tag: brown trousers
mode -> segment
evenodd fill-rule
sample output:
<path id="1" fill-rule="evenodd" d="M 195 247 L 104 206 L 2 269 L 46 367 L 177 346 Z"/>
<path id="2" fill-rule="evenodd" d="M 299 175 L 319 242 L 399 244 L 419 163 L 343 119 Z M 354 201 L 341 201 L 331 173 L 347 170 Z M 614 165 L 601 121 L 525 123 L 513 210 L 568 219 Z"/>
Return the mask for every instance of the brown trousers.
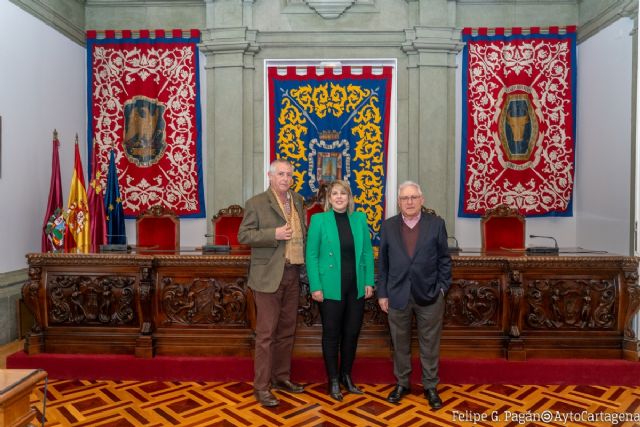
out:
<path id="1" fill-rule="evenodd" d="M 294 342 L 300 291 L 299 284 L 299 265 L 286 265 L 280 285 L 275 293 L 269 293 L 254 291 L 257 311 L 254 365 L 254 390 L 268 390 L 272 381 L 283 381 L 290 380 L 291 359 Z"/>

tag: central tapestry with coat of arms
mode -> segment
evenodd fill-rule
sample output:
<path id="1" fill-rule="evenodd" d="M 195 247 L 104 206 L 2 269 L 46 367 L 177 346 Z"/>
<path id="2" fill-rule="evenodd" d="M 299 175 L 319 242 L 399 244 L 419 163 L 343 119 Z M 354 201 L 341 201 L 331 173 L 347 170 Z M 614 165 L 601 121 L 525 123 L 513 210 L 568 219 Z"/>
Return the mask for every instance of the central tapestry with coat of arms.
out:
<path id="1" fill-rule="evenodd" d="M 344 66 L 338 69 L 331 68 L 305 67 L 273 67 L 268 67 L 270 153 L 270 160 L 278 158 L 289 160 L 294 165 L 294 189 L 307 199 L 315 195 L 323 184 L 340 179 L 348 182 L 352 191 L 356 209 L 365 213 L 367 217 L 373 244 L 378 246 L 380 229 L 385 210 L 386 169 L 392 76 L 393 67 L 354 67 Z"/>

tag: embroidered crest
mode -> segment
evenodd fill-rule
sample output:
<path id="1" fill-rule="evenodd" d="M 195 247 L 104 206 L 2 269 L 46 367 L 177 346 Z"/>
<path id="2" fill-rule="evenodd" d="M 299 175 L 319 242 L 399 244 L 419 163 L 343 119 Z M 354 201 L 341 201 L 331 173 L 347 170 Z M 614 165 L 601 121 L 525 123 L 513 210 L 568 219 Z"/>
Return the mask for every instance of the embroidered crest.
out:
<path id="1" fill-rule="evenodd" d="M 137 96 L 125 102 L 124 107 L 124 134 L 123 143 L 125 155 L 127 156 L 128 160 L 140 167 L 148 167 L 153 165 L 159 161 L 164 153 L 167 145 L 165 138 L 165 123 L 164 116 L 165 106 L 156 100 L 141 96 Z"/>
<path id="2" fill-rule="evenodd" d="M 509 160 L 528 160 L 535 145 L 538 134 L 538 122 L 532 105 L 527 94 L 518 93 L 520 94 L 511 94 L 506 97 L 502 107 L 498 125 L 500 138 L 504 150 Z"/>
<path id="3" fill-rule="evenodd" d="M 64 245 L 65 225 L 66 225 L 62 209 L 57 208 L 48 220 L 45 229 L 45 234 L 47 238 L 51 244 L 54 252 L 58 251 L 63 249 Z"/>
<path id="4" fill-rule="evenodd" d="M 309 145 L 310 151 L 308 165 L 309 187 L 316 193 L 322 183 L 329 183 L 337 179 L 349 181 L 351 173 L 351 156 L 349 152 L 350 146 L 349 142 L 345 139 L 327 143 L 322 139 L 319 141 L 315 138 L 310 141 Z"/>

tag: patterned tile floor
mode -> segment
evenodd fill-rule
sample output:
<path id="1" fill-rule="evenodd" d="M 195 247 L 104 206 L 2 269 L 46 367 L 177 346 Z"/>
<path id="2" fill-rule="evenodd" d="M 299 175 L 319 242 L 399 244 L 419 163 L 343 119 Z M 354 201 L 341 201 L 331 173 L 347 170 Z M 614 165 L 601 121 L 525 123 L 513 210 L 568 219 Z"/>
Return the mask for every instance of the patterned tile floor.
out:
<path id="1" fill-rule="evenodd" d="M 253 397 L 251 383 L 98 381 L 66 380 L 52 380 L 47 383 L 46 426 L 97 426 L 106 427 L 143 426 L 147 427 L 166 426 L 512 426 L 640 426 L 640 387 L 469 385 L 442 384 L 438 387 L 445 406 L 437 411 L 430 409 L 418 386 L 398 405 L 387 403 L 386 398 L 393 385 L 362 385 L 365 395 L 346 395 L 343 402 L 335 402 L 326 395 L 326 384 L 308 384 L 304 394 L 277 393 L 282 403 L 276 408 L 265 408 L 257 404 Z M 32 403 L 40 411 L 37 418 L 41 420 L 44 383 L 31 396 Z"/>

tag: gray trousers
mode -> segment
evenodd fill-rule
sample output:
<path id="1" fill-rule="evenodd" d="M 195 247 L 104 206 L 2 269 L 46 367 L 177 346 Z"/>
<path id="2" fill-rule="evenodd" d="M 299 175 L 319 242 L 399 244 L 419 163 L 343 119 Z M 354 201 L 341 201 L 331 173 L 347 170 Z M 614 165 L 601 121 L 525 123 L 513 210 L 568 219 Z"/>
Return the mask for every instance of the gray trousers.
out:
<path id="1" fill-rule="evenodd" d="M 422 373 L 423 388 L 435 388 L 439 381 L 438 373 L 440 342 L 445 304 L 445 297 L 441 294 L 435 303 L 427 306 L 418 306 L 410 295 L 409 304 L 402 310 L 395 310 L 389 306 L 388 315 L 389 326 L 394 349 L 393 357 L 394 365 L 394 374 L 397 380 L 397 384 L 407 388 L 410 388 L 410 375 L 412 370 L 411 357 L 412 318 L 414 314 L 416 318 Z"/>

